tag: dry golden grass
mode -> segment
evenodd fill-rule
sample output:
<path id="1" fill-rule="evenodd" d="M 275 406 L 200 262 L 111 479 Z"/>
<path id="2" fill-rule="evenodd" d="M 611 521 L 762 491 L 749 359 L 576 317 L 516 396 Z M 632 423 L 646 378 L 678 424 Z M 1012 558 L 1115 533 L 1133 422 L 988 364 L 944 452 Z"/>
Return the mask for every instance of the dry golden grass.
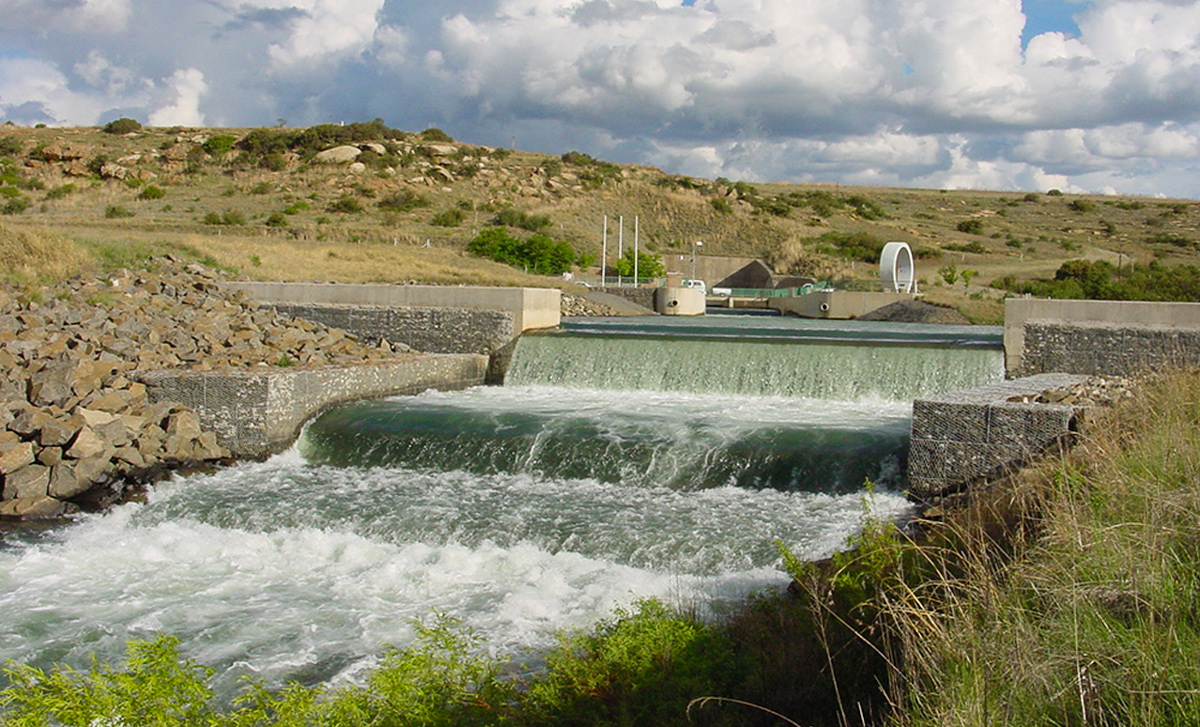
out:
<path id="1" fill-rule="evenodd" d="M 138 228 L 134 225 L 98 227 L 76 226 L 73 230 L 81 242 L 71 244 L 83 259 L 101 267 L 134 267 L 154 255 L 173 254 L 219 266 L 232 275 L 256 280 L 402 283 L 412 281 L 432 284 L 455 285 L 463 284 L 504 286 L 547 287 L 562 282 L 557 279 L 528 275 L 510 267 L 472 256 L 457 248 L 401 242 L 397 244 L 354 244 L 298 241 L 275 235 L 249 235 L 182 232 Z M 71 243 L 66 237 L 56 236 L 60 241 Z M 59 277 L 50 270 L 49 277 Z"/>
<path id="2" fill-rule="evenodd" d="M 179 241 L 214 259 L 224 267 L 237 269 L 247 277 L 258 280 L 298 281 L 323 280 L 350 283 L 396 283 L 412 281 L 448 285 L 468 284 L 504 286 L 549 287 L 555 280 L 525 274 L 512 268 L 472 256 L 459 249 L 407 244 L 355 244 L 305 243 L 258 237 L 183 235 Z"/>
<path id="3" fill-rule="evenodd" d="M 81 246 L 66 236 L 37 228 L 22 229 L 0 224 L 0 261 L 3 261 L 0 275 L 32 281 L 63 279 L 82 272 L 91 263 L 91 258 Z"/>
<path id="4" fill-rule="evenodd" d="M 935 576 L 888 593 L 884 607 L 904 656 L 894 724 L 918 727 L 950 724 L 1025 727 L 1060 725 L 1188 725 L 1200 722 L 1200 618 L 1196 606 L 1200 583 L 1200 377 L 1194 372 L 1175 372 L 1143 382 L 1137 396 L 1124 400 L 1110 414 L 1092 419 L 1076 449 L 1020 473 L 1008 485 L 984 492 L 971 506 L 943 526 L 944 548 L 926 548 Z"/>

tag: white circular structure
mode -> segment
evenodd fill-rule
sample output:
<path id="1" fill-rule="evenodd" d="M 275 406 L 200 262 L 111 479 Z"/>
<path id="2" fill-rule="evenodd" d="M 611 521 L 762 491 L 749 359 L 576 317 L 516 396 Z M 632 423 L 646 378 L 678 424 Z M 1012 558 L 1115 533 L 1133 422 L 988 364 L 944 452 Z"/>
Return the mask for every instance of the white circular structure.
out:
<path id="1" fill-rule="evenodd" d="M 880 269 L 883 287 L 886 292 L 910 293 L 914 292 L 915 282 L 915 273 L 912 253 L 908 243 L 894 241 L 886 243 L 881 254 Z"/>

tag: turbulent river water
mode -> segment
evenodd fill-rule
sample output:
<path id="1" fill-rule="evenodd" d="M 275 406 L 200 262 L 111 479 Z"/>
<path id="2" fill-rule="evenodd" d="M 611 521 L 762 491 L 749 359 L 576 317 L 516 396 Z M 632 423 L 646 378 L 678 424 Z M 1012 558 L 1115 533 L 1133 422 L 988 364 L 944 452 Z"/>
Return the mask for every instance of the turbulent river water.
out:
<path id="1" fill-rule="evenodd" d="M 182 637 L 186 655 L 218 669 L 217 687 L 229 693 L 240 675 L 254 674 L 274 684 L 353 677 L 389 644 L 404 645 L 412 638 L 414 620 L 445 611 L 477 629 L 494 648 L 537 654 L 560 628 L 582 626 L 638 598 L 654 596 L 704 607 L 784 584 L 773 542 L 777 538 L 807 558 L 827 556 L 855 532 L 866 510 L 885 518 L 904 518 L 903 471 L 913 396 L 986 383 L 1001 377 L 997 332 L 991 329 L 708 317 L 694 321 L 596 320 L 568 322 L 559 334 L 527 336 L 518 346 L 506 385 L 357 403 L 330 411 L 309 424 L 294 449 L 266 461 L 181 477 L 155 486 L 147 499 L 58 528 L 6 532 L 0 547 L 0 659 L 87 666 L 90 654 L 113 659 L 128 640 L 166 631 Z M 861 487 L 866 478 L 879 484 L 871 496 Z"/>

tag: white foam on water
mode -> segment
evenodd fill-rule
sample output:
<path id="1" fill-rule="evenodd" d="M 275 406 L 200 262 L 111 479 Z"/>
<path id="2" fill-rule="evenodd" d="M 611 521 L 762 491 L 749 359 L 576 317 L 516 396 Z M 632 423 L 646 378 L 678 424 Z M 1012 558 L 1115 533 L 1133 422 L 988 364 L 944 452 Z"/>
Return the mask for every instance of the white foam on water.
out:
<path id="1" fill-rule="evenodd" d="M 882 519 L 901 517 L 909 507 L 898 493 L 843 495 L 720 487 L 691 491 L 543 477 L 535 474 L 481 476 L 459 471 L 432 472 L 390 468 L 341 468 L 311 465 L 294 449 L 268 460 L 175 479 L 154 487 L 147 503 L 125 505 L 39 538 L 9 538 L 0 549 L 0 659 L 88 666 L 90 653 L 115 660 L 128 640 L 166 631 L 182 637 L 184 654 L 219 669 L 218 689 L 233 694 L 239 675 L 256 674 L 277 685 L 288 679 L 320 681 L 353 675 L 372 662 L 385 645 L 411 643 L 414 619 L 426 619 L 437 610 L 461 619 L 497 650 L 544 649 L 558 628 L 586 627 L 616 608 L 650 596 L 699 605 L 786 585 L 772 543 L 777 537 L 806 559 L 826 556 L 840 547 L 869 510 Z M 671 395 L 639 402 L 588 399 L 583 406 L 631 409 L 684 411 L 737 429 L 796 417 L 796 401 L 753 407 L 728 400 L 683 402 Z M 564 406 L 561 394 L 492 390 L 460 393 L 495 407 Z M 888 406 L 867 405 L 860 417 L 901 416 Z M 845 419 L 845 412 L 809 407 L 806 415 Z"/>

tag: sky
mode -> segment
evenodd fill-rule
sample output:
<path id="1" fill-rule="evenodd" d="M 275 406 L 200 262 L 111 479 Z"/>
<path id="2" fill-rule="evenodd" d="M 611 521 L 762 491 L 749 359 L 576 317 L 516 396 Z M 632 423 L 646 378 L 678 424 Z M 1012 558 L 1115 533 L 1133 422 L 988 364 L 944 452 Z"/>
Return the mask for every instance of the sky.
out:
<path id="1" fill-rule="evenodd" d="M 828 182 L 932 188 L 1096 192 L 1200 199 L 1200 0 L 446 0 L 0 0 L 0 120 L 25 125 L 97 125 L 126 115 L 153 126 L 293 126 L 382 119 L 391 127 L 417 132 L 433 125 L 466 142 L 554 153 L 577 150 L 611 161 L 652 165 L 672 173 L 750 181 Z"/>

